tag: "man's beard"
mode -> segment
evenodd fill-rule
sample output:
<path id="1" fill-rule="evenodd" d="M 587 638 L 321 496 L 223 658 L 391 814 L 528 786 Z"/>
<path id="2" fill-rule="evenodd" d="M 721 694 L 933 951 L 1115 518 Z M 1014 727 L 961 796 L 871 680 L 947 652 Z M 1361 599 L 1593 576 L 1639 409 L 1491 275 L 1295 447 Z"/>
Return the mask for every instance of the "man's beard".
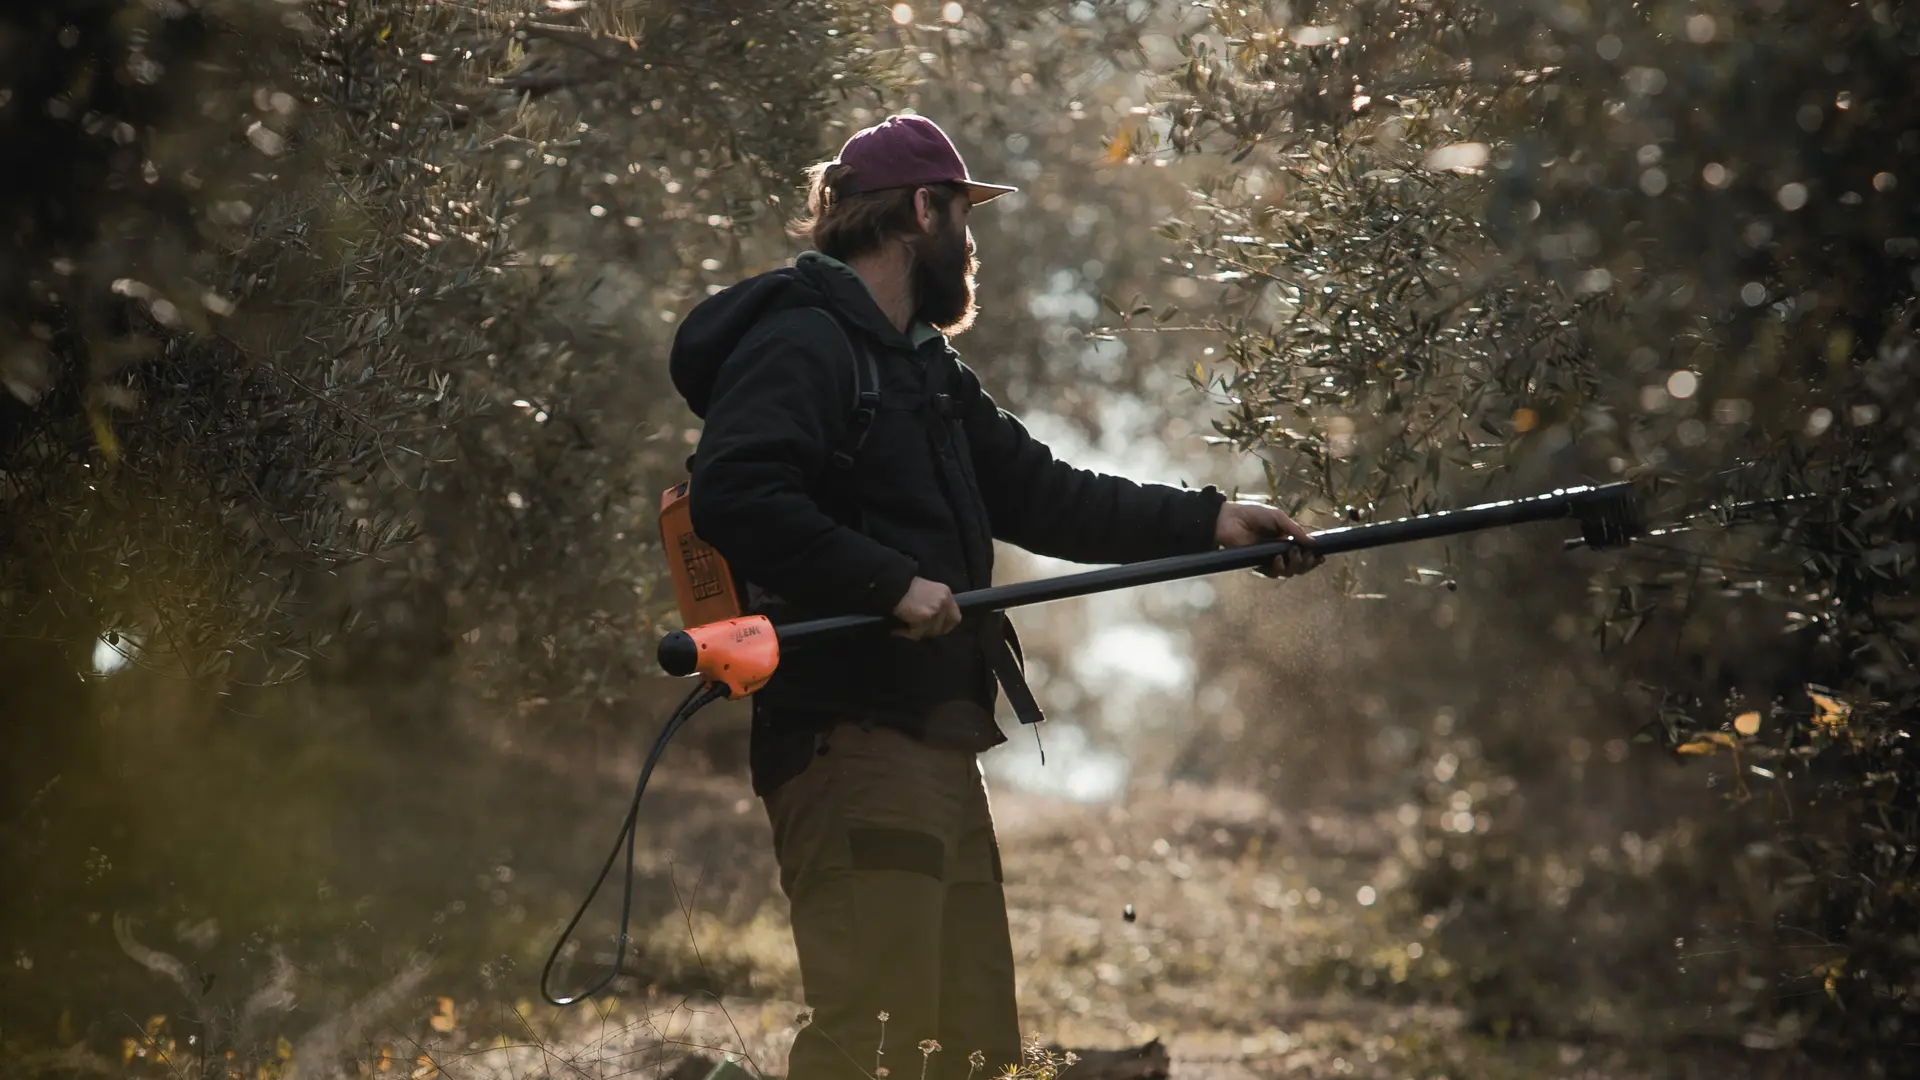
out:
<path id="1" fill-rule="evenodd" d="M 915 318 L 931 325 L 950 337 L 963 333 L 972 325 L 977 313 L 974 291 L 974 277 L 979 265 L 970 247 L 970 238 L 963 226 L 928 237 L 917 246 L 913 275 L 916 303 Z"/>

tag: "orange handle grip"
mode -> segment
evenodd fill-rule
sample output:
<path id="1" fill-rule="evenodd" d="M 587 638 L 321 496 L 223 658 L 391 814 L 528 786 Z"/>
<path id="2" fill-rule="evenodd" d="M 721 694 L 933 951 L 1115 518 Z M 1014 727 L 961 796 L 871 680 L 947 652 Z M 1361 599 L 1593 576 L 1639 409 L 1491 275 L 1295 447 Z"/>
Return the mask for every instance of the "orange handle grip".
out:
<path id="1" fill-rule="evenodd" d="M 779 639 L 771 620 L 755 614 L 671 632 L 660 643 L 657 656 L 664 671 L 673 676 L 700 675 L 705 682 L 724 686 L 732 698 L 746 697 L 763 687 L 778 667 Z"/>

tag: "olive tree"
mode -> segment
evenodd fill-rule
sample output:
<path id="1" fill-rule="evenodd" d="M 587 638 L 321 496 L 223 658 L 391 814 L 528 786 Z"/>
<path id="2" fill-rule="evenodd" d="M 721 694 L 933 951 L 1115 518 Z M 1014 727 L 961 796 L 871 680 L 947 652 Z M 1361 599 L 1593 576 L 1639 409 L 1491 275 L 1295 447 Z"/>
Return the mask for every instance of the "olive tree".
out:
<path id="1" fill-rule="evenodd" d="M 1920 108 L 1909 89 L 1920 24 L 1903 5 L 1458 2 L 1303 2 L 1213 5 L 1179 42 L 1156 116 L 1118 134 L 1137 155 L 1212 151 L 1229 156 L 1193 213 L 1165 225 L 1184 272 L 1216 287 L 1219 306 L 1197 322 L 1224 335 L 1225 362 L 1195 378 L 1232 404 L 1221 435 L 1267 458 L 1275 486 L 1321 512 L 1412 512 L 1578 481 L 1637 480 L 1654 522 L 1671 528 L 1597 571 L 1589 596 L 1594 631 L 1649 743 L 1709 758 L 1728 798 L 1777 823 L 1757 873 L 1774 885 L 1775 923 L 1746 934 L 1742 949 L 1790 942 L 1786 994 L 1747 995 L 1746 1016 L 1777 1020 L 1760 1041 L 1806 1037 L 1885 1051 L 1911 1017 L 1920 970 L 1912 964 L 1912 903 L 1904 888 L 1919 811 L 1905 746 L 1920 685 L 1913 666 L 1915 292 L 1920 283 Z"/>

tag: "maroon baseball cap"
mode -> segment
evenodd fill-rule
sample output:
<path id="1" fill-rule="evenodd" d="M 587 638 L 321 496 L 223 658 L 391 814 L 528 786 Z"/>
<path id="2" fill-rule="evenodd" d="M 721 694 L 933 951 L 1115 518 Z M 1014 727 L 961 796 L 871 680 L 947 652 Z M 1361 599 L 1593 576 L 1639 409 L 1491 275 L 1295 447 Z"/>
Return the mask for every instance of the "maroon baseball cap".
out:
<path id="1" fill-rule="evenodd" d="M 946 134 L 933 121 L 917 115 L 893 115 L 876 125 L 857 131 L 842 147 L 836 161 L 852 168 L 852 176 L 838 187 L 838 194 L 861 194 L 885 189 L 951 183 L 963 184 L 969 189 L 971 205 L 978 205 L 1018 189 L 1014 187 L 981 183 L 971 179 L 964 161 Z"/>

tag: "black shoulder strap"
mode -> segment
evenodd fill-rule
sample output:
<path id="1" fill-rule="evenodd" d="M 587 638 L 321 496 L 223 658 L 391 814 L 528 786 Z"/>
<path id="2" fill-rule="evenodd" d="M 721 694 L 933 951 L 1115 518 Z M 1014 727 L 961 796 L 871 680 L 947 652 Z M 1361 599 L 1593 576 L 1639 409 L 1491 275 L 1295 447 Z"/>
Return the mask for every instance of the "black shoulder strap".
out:
<path id="1" fill-rule="evenodd" d="M 1045 716 L 1025 678 L 1024 654 L 1011 620 L 1002 613 L 995 613 L 983 629 L 985 636 L 984 644 L 992 671 L 1020 723 L 1029 726 L 1044 721 Z"/>
<path id="2" fill-rule="evenodd" d="M 850 469 L 863 446 L 880 405 L 880 383 L 877 365 L 870 348 L 855 343 L 837 316 L 823 308 L 821 310 L 840 333 L 854 365 L 854 390 L 848 427 L 842 446 L 832 454 L 832 462 L 837 468 Z"/>

